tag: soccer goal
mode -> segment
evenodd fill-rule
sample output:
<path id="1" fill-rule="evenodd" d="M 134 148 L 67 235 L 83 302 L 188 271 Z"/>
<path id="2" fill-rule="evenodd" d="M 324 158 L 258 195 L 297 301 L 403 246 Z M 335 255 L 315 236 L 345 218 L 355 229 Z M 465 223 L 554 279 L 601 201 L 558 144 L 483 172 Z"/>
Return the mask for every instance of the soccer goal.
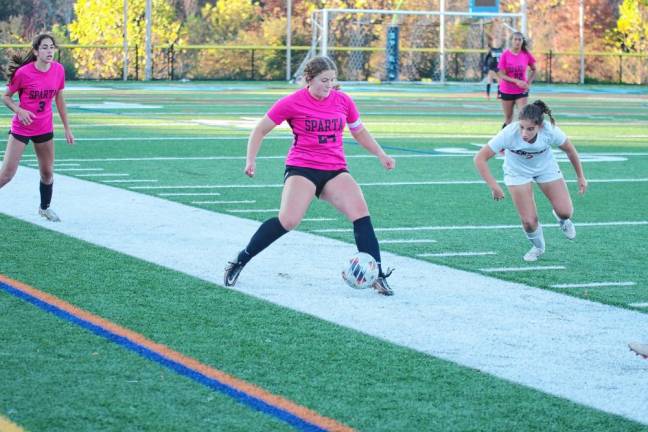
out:
<path id="1" fill-rule="evenodd" d="M 523 18 L 523 13 L 490 13 L 438 11 L 375 10 L 351 9 L 321 9 L 313 12 L 311 48 L 295 76 L 301 76 L 305 62 L 314 55 L 327 55 L 337 62 L 339 70 L 339 79 L 348 81 L 365 80 L 372 78 L 390 81 L 412 81 L 429 80 L 437 82 L 456 81 L 478 81 L 482 79 L 481 63 L 489 45 L 505 46 L 511 33 L 518 30 Z"/>

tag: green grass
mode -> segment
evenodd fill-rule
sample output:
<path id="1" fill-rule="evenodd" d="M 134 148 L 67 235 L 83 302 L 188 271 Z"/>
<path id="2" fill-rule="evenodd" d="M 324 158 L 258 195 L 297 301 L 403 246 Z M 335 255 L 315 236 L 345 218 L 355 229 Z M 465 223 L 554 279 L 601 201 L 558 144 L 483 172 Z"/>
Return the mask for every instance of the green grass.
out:
<path id="1" fill-rule="evenodd" d="M 0 273 L 22 281 L 208 364 L 363 431 L 568 430 L 647 430 L 641 425 L 352 331 L 281 307 L 24 223 L 1 215 L 3 242 L 0 254 Z M 0 292 L 1 363 L 0 372 L 0 413 L 29 430 L 206 430 L 241 431 L 289 430 L 284 423 L 253 411 L 190 380 L 10 296 Z M 105 90 L 83 92 L 70 85 L 67 94 L 71 121 L 78 143 L 73 147 L 57 141 L 57 163 L 75 160 L 82 166 L 127 173 L 134 179 L 158 179 L 156 186 L 282 183 L 283 159 L 259 159 L 254 180 L 243 175 L 247 129 L 189 123 L 191 119 L 235 120 L 262 115 L 274 100 L 292 89 L 286 85 L 197 84 L 194 90 L 178 85 L 154 84 L 155 91 L 137 83 L 90 83 Z M 387 174 L 373 158 L 349 158 L 350 171 L 360 183 L 478 180 L 470 155 L 447 157 L 437 150 L 446 146 L 473 152 L 501 127 L 500 107 L 468 89 L 364 87 L 351 91 L 369 128 L 398 160 L 397 170 Z M 648 302 L 648 275 L 643 258 L 648 226 L 577 227 L 579 222 L 648 221 L 647 182 L 593 183 L 584 198 L 576 195 L 574 183 L 569 184 L 576 210 L 577 240 L 569 243 L 555 227 L 545 229 L 548 248 L 542 264 L 567 266 L 567 271 L 489 275 L 548 289 L 554 284 L 596 281 L 634 281 L 631 287 L 556 290 L 570 295 L 630 309 L 629 303 Z M 384 232 L 380 228 L 467 225 L 517 225 L 519 221 L 510 199 L 495 204 L 484 184 L 454 185 L 363 186 L 380 239 L 433 238 L 437 243 L 418 245 L 383 244 L 383 249 L 407 256 L 440 251 L 495 251 L 498 255 L 467 258 L 424 258 L 437 263 L 476 272 L 481 268 L 518 265 L 529 246 L 521 229 Z M 589 179 L 646 178 L 648 141 L 648 92 L 630 95 L 572 94 L 537 88 L 581 153 L 637 152 L 621 161 L 584 164 Z M 257 208 L 278 208 L 281 188 L 215 188 L 222 200 L 253 199 Z M 347 221 L 325 203 L 314 202 L 307 217 L 336 217 L 330 222 L 304 222 L 298 229 L 351 228 Z M 74 109 L 75 104 L 107 101 L 163 105 L 155 110 Z M 290 142 L 288 130 L 276 130 L 263 146 L 260 156 L 284 156 Z M 554 224 L 547 200 L 536 190 L 540 219 L 547 224 Z M 168 197 L 178 202 L 225 213 L 229 207 L 191 204 L 195 197 Z M 95 160 L 179 156 L 183 160 Z M 352 232 L 323 234 L 351 243 Z M 348 140 L 347 151 L 350 156 L 367 154 Z M 491 161 L 492 171 L 501 179 L 501 161 Z M 241 216 L 263 221 L 269 214 L 249 213 Z M 575 178 L 569 164 L 560 163 L 568 179 Z M 134 189 L 152 195 L 176 190 Z M 25 157 L 25 166 L 34 154 L 30 144 Z M 194 159 L 226 155 L 237 159 Z M 139 138 L 106 141 L 101 138 Z"/>

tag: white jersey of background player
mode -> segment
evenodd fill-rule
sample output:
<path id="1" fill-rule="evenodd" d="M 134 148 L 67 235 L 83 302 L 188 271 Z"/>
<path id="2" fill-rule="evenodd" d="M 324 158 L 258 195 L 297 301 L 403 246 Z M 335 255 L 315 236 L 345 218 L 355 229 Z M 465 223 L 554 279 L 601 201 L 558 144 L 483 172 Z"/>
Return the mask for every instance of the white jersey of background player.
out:
<path id="1" fill-rule="evenodd" d="M 478 152 L 474 159 L 478 171 L 491 189 L 493 199 L 497 201 L 504 199 L 504 192 L 490 172 L 487 161 L 503 149 L 505 153 L 504 172 L 504 181 L 518 211 L 526 235 L 533 246 L 524 256 L 525 261 L 536 261 L 545 251 L 545 243 L 542 227 L 539 223 L 532 185 L 536 182 L 551 204 L 565 236 L 571 240 L 577 235 L 572 220 L 573 206 L 565 181 L 551 150 L 555 145 L 566 153 L 577 175 L 579 193 L 584 194 L 587 188 L 587 184 L 577 151 L 565 134 L 556 126 L 550 110 L 544 102 L 538 100 L 522 108 L 517 122 L 513 122 L 501 131 Z M 544 121 L 544 114 L 548 115 L 550 121 Z"/>

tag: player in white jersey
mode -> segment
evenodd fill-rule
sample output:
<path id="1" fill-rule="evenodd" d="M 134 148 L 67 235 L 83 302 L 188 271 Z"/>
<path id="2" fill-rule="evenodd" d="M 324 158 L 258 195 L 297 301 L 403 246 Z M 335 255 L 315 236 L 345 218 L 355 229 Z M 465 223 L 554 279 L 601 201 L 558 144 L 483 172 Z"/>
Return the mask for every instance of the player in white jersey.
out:
<path id="1" fill-rule="evenodd" d="M 475 165 L 479 173 L 491 189 L 493 199 L 497 201 L 504 199 L 504 192 L 491 173 L 487 161 L 504 149 L 504 181 L 517 209 L 526 235 L 533 246 L 524 256 L 525 261 L 536 261 L 545 251 L 545 241 L 538 217 L 532 185 L 535 181 L 553 206 L 553 212 L 565 236 L 571 240 L 575 238 L 576 232 L 572 221 L 573 205 L 565 181 L 552 152 L 552 147 L 557 147 L 566 153 L 576 173 L 579 193 L 583 195 L 588 187 L 577 151 L 565 134 L 556 126 L 550 110 L 544 102 L 539 100 L 524 106 L 519 115 L 519 121 L 510 124 L 502 130 L 483 147 L 474 158 Z M 548 115 L 550 121 L 544 121 L 544 114 Z"/>

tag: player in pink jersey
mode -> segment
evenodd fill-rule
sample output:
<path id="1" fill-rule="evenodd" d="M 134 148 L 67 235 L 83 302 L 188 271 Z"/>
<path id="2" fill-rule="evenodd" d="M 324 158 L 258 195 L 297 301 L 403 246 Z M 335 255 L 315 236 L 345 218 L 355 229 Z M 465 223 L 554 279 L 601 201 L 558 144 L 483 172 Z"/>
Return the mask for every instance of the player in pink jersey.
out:
<path id="1" fill-rule="evenodd" d="M 233 286 L 247 262 L 280 237 L 299 225 L 315 196 L 328 202 L 353 222 L 355 240 L 359 251 L 368 253 L 377 261 L 379 268 L 379 277 L 372 287 L 379 293 L 387 296 L 394 295 L 386 280 L 392 271 L 382 272 L 379 245 L 370 218 L 367 204 L 360 187 L 348 171 L 342 142 L 344 127 L 348 126 L 354 139 L 362 146 L 377 157 L 384 168 L 391 171 L 395 166 L 395 160 L 386 154 L 361 122 L 355 103 L 349 96 L 337 89 L 337 68 L 334 62 L 326 57 L 315 57 L 308 62 L 304 70 L 306 87 L 277 101 L 252 132 L 248 142 L 245 174 L 252 177 L 257 169 L 255 161 L 263 139 L 270 131 L 285 120 L 293 131 L 294 139 L 286 160 L 284 185 L 278 217 L 266 220 L 252 237 L 248 245 L 225 267 L 224 286 Z"/>
<path id="2" fill-rule="evenodd" d="M 12 122 L 3 162 L 0 172 L 0 189 L 14 177 L 26 146 L 30 140 L 34 143 L 34 150 L 38 160 L 40 175 L 40 199 L 39 214 L 51 221 L 61 221 L 50 206 L 53 190 L 53 175 L 54 153 L 52 101 L 54 99 L 65 131 L 65 136 L 68 144 L 74 144 L 74 138 L 68 124 L 67 114 L 63 91 L 65 83 L 65 76 L 63 66 L 53 60 L 56 49 L 54 38 L 47 34 L 40 34 L 34 38 L 31 50 L 24 57 L 14 56 L 9 66 L 9 82 L 3 98 L 5 105 L 15 113 Z M 15 93 L 19 93 L 19 104 L 15 103 L 12 98 Z"/>
<path id="3" fill-rule="evenodd" d="M 513 119 L 514 106 L 517 105 L 518 109 L 522 109 L 527 103 L 529 91 L 531 85 L 536 75 L 536 61 L 532 54 L 527 50 L 527 43 L 522 33 L 516 31 L 511 38 L 511 48 L 506 50 L 500 58 L 498 66 L 499 88 L 501 96 L 501 101 L 505 119 L 503 126 L 504 127 L 511 123 Z M 532 70 L 527 78 L 527 69 Z"/>

